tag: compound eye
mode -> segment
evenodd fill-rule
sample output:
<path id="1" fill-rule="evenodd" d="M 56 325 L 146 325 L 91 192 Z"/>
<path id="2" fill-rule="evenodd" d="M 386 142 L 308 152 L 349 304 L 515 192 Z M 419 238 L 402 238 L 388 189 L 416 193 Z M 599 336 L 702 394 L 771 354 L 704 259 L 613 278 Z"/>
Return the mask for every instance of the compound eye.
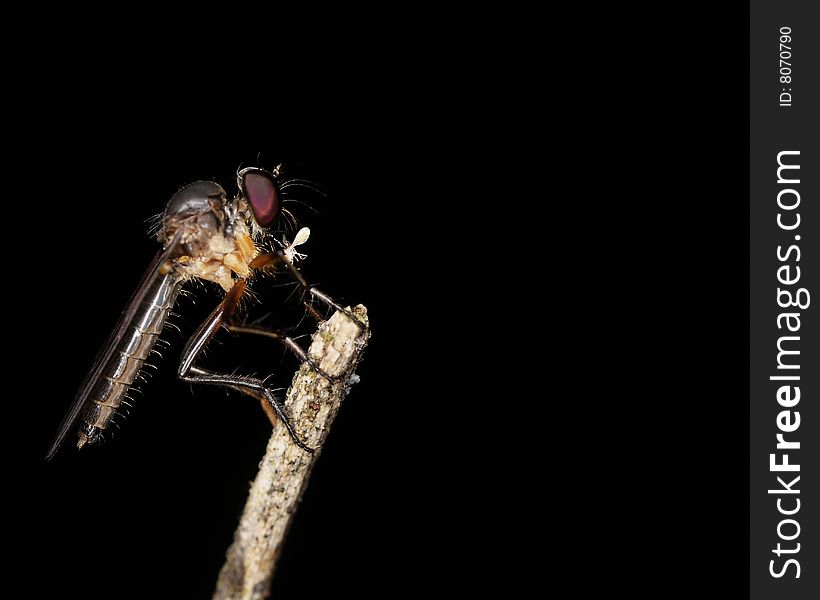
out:
<path id="1" fill-rule="evenodd" d="M 256 223 L 262 227 L 269 227 L 279 216 L 281 205 L 279 190 L 272 175 L 262 169 L 250 168 L 242 170 L 239 174 L 241 188 L 244 196 L 250 204 Z"/>

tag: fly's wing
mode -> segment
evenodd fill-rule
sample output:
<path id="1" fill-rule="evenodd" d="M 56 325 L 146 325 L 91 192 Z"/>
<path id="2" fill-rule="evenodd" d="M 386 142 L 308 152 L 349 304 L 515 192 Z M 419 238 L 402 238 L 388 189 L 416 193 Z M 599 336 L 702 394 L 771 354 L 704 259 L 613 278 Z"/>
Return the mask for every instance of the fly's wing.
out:
<path id="1" fill-rule="evenodd" d="M 175 244 L 171 243 L 168 248 L 158 253 L 142 278 L 137 289 L 131 298 L 113 333 L 106 344 L 97 355 L 90 371 L 86 377 L 73 402 L 62 422 L 46 456 L 46 460 L 50 460 L 56 453 L 63 443 L 67 435 L 72 431 L 89 400 L 89 395 L 94 388 L 104 368 L 116 349 L 137 311 L 153 281 L 160 276 L 160 267 L 168 259 Z"/>

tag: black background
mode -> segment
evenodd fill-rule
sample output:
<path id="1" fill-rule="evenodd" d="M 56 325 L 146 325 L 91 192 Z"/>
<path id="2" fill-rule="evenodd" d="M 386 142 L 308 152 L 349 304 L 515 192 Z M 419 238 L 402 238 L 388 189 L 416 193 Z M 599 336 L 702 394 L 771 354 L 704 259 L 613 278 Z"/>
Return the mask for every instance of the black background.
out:
<path id="1" fill-rule="evenodd" d="M 267 422 L 255 402 L 177 383 L 172 376 L 180 338 L 119 434 L 98 451 L 63 450 L 51 464 L 41 458 L 82 377 L 156 248 L 143 225 L 179 186 L 198 178 L 219 180 L 230 191 L 238 165 L 284 163 L 326 187 L 328 198 L 306 197 L 323 215 L 300 214 L 312 230 L 305 272 L 336 298 L 368 305 L 374 334 L 360 371 L 362 379 L 344 405 L 293 524 L 274 584 L 274 593 L 291 598 L 310 580 L 313 592 L 383 597 L 386 590 L 457 592 L 498 582 L 508 592 L 530 575 L 544 587 L 556 578 L 579 586 L 613 579 L 632 589 L 651 571 L 693 591 L 736 559 L 745 563 L 745 427 L 725 427 L 711 444 L 703 442 L 703 413 L 746 419 L 745 382 L 748 104 L 746 9 L 623 10 L 546 21 L 521 12 L 447 14 L 417 7 L 379 12 L 345 8 L 288 11 L 175 26 L 39 29 L 20 24 L 10 45 L 9 174 L 8 323 L 14 351 L 9 375 L 22 383 L 7 399 L 9 546 L 18 550 L 14 568 L 44 596 L 129 597 L 209 597 L 267 437 Z M 280 351 L 256 344 L 242 350 L 242 361 L 272 355 L 272 369 L 288 372 Z M 722 548 L 696 563 L 671 557 L 688 543 Z M 180 324 L 189 333 L 217 296 L 206 294 Z M 709 510 L 710 488 L 739 512 L 736 518 Z M 728 473 L 708 468 L 714 452 L 733 457 Z M 731 341 L 734 353 L 711 350 L 716 328 Z M 213 358 L 232 362 L 235 347 L 224 344 Z M 722 67 L 714 67 L 713 48 L 719 37 Z M 726 584 L 735 591 L 746 578 L 741 573 Z"/>
<path id="2" fill-rule="evenodd" d="M 78 385 L 156 249 L 144 224 L 181 185 L 200 178 L 220 181 L 231 194 L 238 166 L 286 164 L 293 174 L 321 183 L 328 196 L 301 195 L 321 216 L 294 208 L 311 229 L 308 276 L 340 301 L 368 305 L 374 334 L 357 386 L 339 418 L 295 520 L 274 586 L 274 594 L 295 594 L 310 580 L 311 595 L 343 591 L 376 598 L 388 584 L 423 588 L 435 573 L 451 571 L 444 556 L 463 541 L 452 532 L 450 499 L 433 500 L 438 480 L 449 486 L 458 481 L 416 434 L 453 445 L 449 420 L 432 425 L 437 402 L 448 395 L 431 392 L 425 377 L 440 365 L 435 337 L 444 337 L 429 303 L 444 277 L 431 276 L 453 212 L 441 190 L 456 167 L 430 158 L 443 151 L 452 134 L 434 135 L 429 115 L 446 109 L 447 98 L 435 99 L 441 69 L 418 62 L 430 40 L 408 34 L 409 24 L 396 13 L 372 22 L 348 11 L 307 10 L 167 27 L 40 30 L 19 25 L 9 81 L 13 104 L 7 113 L 12 163 L 8 204 L 15 235 L 9 251 L 26 257 L 7 274 L 14 306 L 8 315 L 18 343 L 11 364 L 18 391 L 6 395 L 8 457 L 9 539 L 16 550 L 15 569 L 39 597 L 209 597 L 268 436 L 269 426 L 256 402 L 210 389 L 193 390 L 173 378 L 183 338 L 170 334 L 174 345 L 121 431 L 101 448 L 78 453 L 68 444 L 50 464 L 42 457 Z M 255 358 L 254 369 L 281 373 L 274 383 L 286 387 L 294 367 L 278 348 L 250 343 L 244 350 L 229 341 L 211 358 L 231 369 Z M 195 307 L 182 301 L 180 326 L 188 335 L 218 299 L 206 292 Z"/>

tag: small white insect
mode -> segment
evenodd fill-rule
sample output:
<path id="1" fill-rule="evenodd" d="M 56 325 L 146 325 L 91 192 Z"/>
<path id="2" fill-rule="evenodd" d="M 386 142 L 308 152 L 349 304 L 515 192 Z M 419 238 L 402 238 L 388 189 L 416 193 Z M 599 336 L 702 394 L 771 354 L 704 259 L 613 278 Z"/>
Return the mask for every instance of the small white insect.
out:
<path id="1" fill-rule="evenodd" d="M 298 252 L 294 247 L 304 244 L 309 239 L 310 233 L 310 229 L 306 227 L 302 227 L 297 233 L 292 243 L 286 245 L 283 251 L 289 261 L 293 263 L 297 260 L 302 260 L 306 258 L 306 254 Z"/>

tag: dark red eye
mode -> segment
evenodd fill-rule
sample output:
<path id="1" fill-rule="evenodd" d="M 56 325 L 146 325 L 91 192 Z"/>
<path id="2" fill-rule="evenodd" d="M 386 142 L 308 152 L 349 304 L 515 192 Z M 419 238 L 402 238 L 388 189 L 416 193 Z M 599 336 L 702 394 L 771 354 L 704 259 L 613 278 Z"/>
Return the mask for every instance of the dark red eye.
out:
<path id="1" fill-rule="evenodd" d="M 268 173 L 260 169 L 244 169 L 240 174 L 241 186 L 244 196 L 250 204 L 256 223 L 262 227 L 269 227 L 279 216 L 281 206 L 279 190 L 272 176 Z"/>

